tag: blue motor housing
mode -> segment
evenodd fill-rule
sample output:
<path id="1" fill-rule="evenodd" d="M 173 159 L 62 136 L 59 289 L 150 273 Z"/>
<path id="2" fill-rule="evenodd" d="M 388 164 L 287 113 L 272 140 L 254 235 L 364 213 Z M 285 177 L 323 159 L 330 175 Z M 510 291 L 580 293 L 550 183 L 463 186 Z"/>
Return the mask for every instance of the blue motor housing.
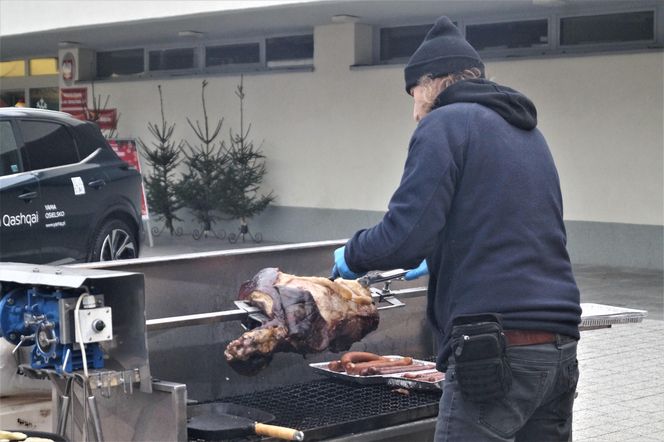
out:
<path id="1" fill-rule="evenodd" d="M 74 344 L 74 315 L 71 307 L 79 297 L 78 293 L 54 289 L 50 290 L 39 288 L 19 286 L 8 291 L 0 300 L 0 334 L 13 345 L 33 346 L 30 364 L 33 369 L 51 368 L 60 373 L 83 369 L 83 357 L 78 344 Z M 104 368 L 103 351 L 98 343 L 89 343 L 85 347 L 88 368 Z M 60 318 L 61 314 L 69 317 Z"/>

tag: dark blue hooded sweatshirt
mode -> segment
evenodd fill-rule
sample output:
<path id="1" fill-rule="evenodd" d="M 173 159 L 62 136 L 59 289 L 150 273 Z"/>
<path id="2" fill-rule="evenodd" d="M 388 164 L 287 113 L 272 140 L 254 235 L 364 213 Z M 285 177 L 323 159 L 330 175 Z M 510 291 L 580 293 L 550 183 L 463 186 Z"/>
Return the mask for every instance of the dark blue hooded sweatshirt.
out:
<path id="1" fill-rule="evenodd" d="M 579 294 L 566 248 L 566 235 L 563 222 L 562 199 L 557 171 L 545 139 L 537 128 L 536 109 L 528 98 L 514 90 L 483 79 L 458 82 L 445 89 L 437 99 L 433 110 L 421 120 L 411 139 L 403 176 L 382 221 L 374 227 L 357 232 L 346 246 L 345 257 L 351 271 L 360 272 L 378 269 L 414 268 L 426 257 L 430 273 L 427 314 L 439 342 L 438 367 L 444 370 L 449 353 L 448 340 L 452 319 L 461 314 L 502 313 L 504 329 L 543 330 L 579 338 L 578 326 L 580 319 Z"/>

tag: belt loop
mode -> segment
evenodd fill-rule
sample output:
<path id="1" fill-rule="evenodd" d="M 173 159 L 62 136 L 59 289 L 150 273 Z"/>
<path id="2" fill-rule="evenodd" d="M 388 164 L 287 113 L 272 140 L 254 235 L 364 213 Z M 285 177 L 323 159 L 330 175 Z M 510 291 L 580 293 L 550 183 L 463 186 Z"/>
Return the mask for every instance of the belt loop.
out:
<path id="1" fill-rule="evenodd" d="M 556 342 L 556 346 L 558 350 L 561 350 L 564 343 L 564 341 L 563 336 L 557 333 L 555 334 Z"/>

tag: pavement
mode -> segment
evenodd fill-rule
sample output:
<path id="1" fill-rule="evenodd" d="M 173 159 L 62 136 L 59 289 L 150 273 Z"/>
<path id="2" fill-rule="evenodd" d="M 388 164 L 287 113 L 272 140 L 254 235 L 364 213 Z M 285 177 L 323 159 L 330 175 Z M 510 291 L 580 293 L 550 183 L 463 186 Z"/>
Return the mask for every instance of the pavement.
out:
<path id="1" fill-rule="evenodd" d="M 662 271 L 581 265 L 575 265 L 574 270 L 581 293 L 581 301 L 648 310 L 648 318 L 641 323 L 615 325 L 610 328 L 582 331 L 578 349 L 580 376 L 574 408 L 573 436 L 575 442 L 649 441 L 664 441 L 664 288 Z"/>
<path id="2" fill-rule="evenodd" d="M 574 442 L 615 441 L 664 441 L 664 320 L 645 319 L 642 323 L 615 325 L 610 328 L 582 332 L 578 350 L 580 377 L 577 389 L 578 395 L 574 407 L 573 438 Z"/>
<path id="3" fill-rule="evenodd" d="M 610 328 L 582 331 L 578 349 L 580 376 L 574 408 L 573 441 L 578 442 L 646 441 L 664 441 L 664 271 L 655 270 L 579 265 L 574 265 L 574 271 L 581 293 L 581 301 L 647 310 L 649 316 L 640 323 L 615 325 Z M 155 248 L 144 247 L 141 256 L 156 256 L 275 244 L 263 242 L 258 245 L 249 239 L 232 244 L 225 240 L 210 238 L 196 241 L 189 235 L 178 237 L 164 235 L 154 238 Z"/>

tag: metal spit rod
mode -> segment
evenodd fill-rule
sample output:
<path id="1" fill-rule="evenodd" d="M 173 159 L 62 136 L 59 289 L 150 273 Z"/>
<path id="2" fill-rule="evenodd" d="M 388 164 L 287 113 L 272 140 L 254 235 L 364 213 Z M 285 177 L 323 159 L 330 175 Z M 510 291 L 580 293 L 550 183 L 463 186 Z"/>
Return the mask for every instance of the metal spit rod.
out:
<path id="1" fill-rule="evenodd" d="M 260 313 L 260 309 L 253 307 L 245 307 L 236 309 L 187 315 L 150 319 L 146 321 L 147 332 L 190 326 L 215 324 L 223 322 L 236 321 L 245 321 L 252 314 Z M 405 305 L 395 297 L 403 298 L 418 297 L 423 296 L 426 292 L 426 287 L 420 287 L 397 290 L 390 290 L 389 295 L 380 293 L 380 290 L 372 290 L 372 298 L 386 301 L 390 304 L 384 308 L 399 307 Z"/>

